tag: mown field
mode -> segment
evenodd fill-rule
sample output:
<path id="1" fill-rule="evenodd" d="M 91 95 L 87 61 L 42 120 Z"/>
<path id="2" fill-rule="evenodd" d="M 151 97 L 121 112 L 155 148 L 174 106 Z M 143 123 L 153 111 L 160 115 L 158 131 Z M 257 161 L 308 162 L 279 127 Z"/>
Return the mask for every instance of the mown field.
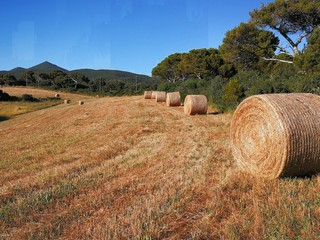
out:
<path id="1" fill-rule="evenodd" d="M 64 104 L 19 115 L 0 123 L 0 239 L 189 239 L 320 239 L 320 175 L 307 178 L 280 179 L 271 181 L 252 177 L 238 171 L 232 158 L 229 139 L 230 114 L 208 114 L 204 116 L 185 116 L 182 107 L 169 108 L 152 100 L 145 100 L 142 96 L 95 98 L 69 95 L 69 99 L 74 99 L 71 104 Z M 85 99 L 85 105 L 79 106 L 75 101 L 81 99 Z M 4 90 L 11 95 L 15 89 L 8 88 Z M 27 93 L 32 94 L 29 89 L 20 88 Z"/>
<path id="2" fill-rule="evenodd" d="M 11 96 L 15 96 L 21 98 L 23 94 L 28 94 L 34 96 L 32 97 L 39 100 L 39 102 L 14 101 L 6 101 L 0 102 L 0 121 L 6 120 L 18 115 L 38 110 L 62 104 L 64 99 L 71 99 L 76 102 L 80 100 L 89 99 L 93 97 L 81 95 L 57 92 L 33 88 L 15 87 L 1 87 L 1 91 L 2 90 L 7 93 Z M 60 94 L 60 98 L 55 98 L 56 93 Z"/>

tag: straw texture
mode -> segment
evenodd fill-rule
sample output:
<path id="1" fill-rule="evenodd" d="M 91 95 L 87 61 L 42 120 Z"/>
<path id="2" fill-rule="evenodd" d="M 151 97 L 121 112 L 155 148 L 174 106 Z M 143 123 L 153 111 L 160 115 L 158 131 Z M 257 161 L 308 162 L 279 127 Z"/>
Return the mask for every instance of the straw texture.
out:
<path id="1" fill-rule="evenodd" d="M 151 99 L 156 99 L 157 93 L 159 91 L 152 91 Z"/>
<path id="2" fill-rule="evenodd" d="M 206 114 L 207 112 L 208 105 L 206 96 L 202 95 L 187 95 L 184 102 L 184 113 L 188 115 L 202 114 Z"/>
<path id="3" fill-rule="evenodd" d="M 144 99 L 151 99 L 152 95 L 152 91 L 144 91 Z"/>
<path id="4" fill-rule="evenodd" d="M 250 97 L 242 102 L 236 110 L 233 116 L 231 124 L 231 144 L 232 152 L 236 162 L 240 169 L 251 174 L 271 179 L 280 177 L 303 176 L 320 172 L 320 96 L 311 94 L 303 94 L 294 93 L 290 94 L 274 94 L 258 95 Z"/>
<path id="5" fill-rule="evenodd" d="M 158 91 L 156 95 L 156 101 L 159 102 L 166 102 L 166 92 L 162 91 Z"/>
<path id="6" fill-rule="evenodd" d="M 170 92 L 172 93 L 167 93 L 166 98 L 166 105 L 169 106 L 180 106 L 181 104 L 181 97 L 179 92 Z"/>

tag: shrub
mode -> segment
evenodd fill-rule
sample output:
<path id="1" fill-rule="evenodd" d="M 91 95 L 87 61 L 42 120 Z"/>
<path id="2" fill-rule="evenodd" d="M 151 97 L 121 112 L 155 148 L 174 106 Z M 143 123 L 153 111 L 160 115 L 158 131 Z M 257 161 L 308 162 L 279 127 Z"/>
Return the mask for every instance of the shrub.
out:
<path id="1" fill-rule="evenodd" d="M 208 85 L 204 94 L 208 97 L 208 99 L 209 103 L 213 104 L 219 111 L 223 112 L 226 108 L 227 107 L 223 101 L 222 98 L 224 94 L 224 89 L 227 82 L 227 81 L 222 78 L 221 76 L 218 76 L 213 79 L 212 79 Z"/>
<path id="2" fill-rule="evenodd" d="M 243 87 L 242 87 L 237 79 L 236 79 L 229 81 L 226 85 L 224 91 L 224 96 L 223 94 L 222 99 L 224 103 L 227 107 L 227 109 L 234 109 L 241 101 L 244 97 L 244 94 Z"/>
<path id="3" fill-rule="evenodd" d="M 13 96 L 11 96 L 7 93 L 6 93 L 1 90 L 0 91 L 0 101 L 16 101 L 17 99 L 17 97 Z"/>
<path id="4" fill-rule="evenodd" d="M 22 101 L 34 102 L 39 101 L 38 99 L 34 98 L 33 97 L 31 94 L 23 94 L 21 98 Z"/>
<path id="5" fill-rule="evenodd" d="M 173 83 L 162 83 L 158 85 L 157 90 L 160 91 L 170 92 L 174 92 L 177 86 L 177 84 Z"/>

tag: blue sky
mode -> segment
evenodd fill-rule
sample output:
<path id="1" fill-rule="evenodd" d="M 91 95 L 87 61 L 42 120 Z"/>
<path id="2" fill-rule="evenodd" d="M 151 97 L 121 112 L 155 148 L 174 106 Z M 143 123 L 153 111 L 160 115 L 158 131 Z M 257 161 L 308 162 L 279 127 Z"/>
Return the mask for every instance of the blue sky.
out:
<path id="1" fill-rule="evenodd" d="M 142 74 L 151 75 L 152 68 L 170 54 L 178 52 L 186 52 L 198 48 L 218 48 L 227 32 L 240 24 L 249 20 L 249 12 L 260 7 L 261 3 L 268 4 L 272 0 L 249 0 L 243 1 L 233 0 L 105 0 L 3 0 L 0 4 L 0 70 L 9 70 L 18 66 L 27 68 L 45 61 L 51 62 L 69 70 L 82 68 L 123 70 Z"/>

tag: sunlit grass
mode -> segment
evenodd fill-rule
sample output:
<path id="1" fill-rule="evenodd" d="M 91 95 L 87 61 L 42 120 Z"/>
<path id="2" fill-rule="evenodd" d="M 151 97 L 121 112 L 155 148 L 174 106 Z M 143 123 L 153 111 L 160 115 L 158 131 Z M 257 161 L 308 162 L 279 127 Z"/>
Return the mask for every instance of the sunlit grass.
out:
<path id="1" fill-rule="evenodd" d="M 17 115 L 18 115 L 38 110 L 51 107 L 62 103 L 63 102 L 60 98 L 55 100 L 48 100 L 37 102 L 25 102 L 21 101 L 11 102 L 0 102 L 0 117 L 7 118 L 11 118 Z"/>
<path id="2" fill-rule="evenodd" d="M 81 106 L 74 104 L 43 110 L 40 115 L 36 112 L 18 116 L 9 121 L 0 122 L 0 234 L 0 238 L 9 239 L 219 239 L 317 239 L 320 235 L 320 177 L 282 179 L 269 181 L 252 177 L 239 172 L 233 161 L 229 141 L 229 127 L 231 115 L 224 114 L 186 117 L 182 108 L 168 108 L 164 105 L 137 97 L 95 99 L 89 103 Z"/>

